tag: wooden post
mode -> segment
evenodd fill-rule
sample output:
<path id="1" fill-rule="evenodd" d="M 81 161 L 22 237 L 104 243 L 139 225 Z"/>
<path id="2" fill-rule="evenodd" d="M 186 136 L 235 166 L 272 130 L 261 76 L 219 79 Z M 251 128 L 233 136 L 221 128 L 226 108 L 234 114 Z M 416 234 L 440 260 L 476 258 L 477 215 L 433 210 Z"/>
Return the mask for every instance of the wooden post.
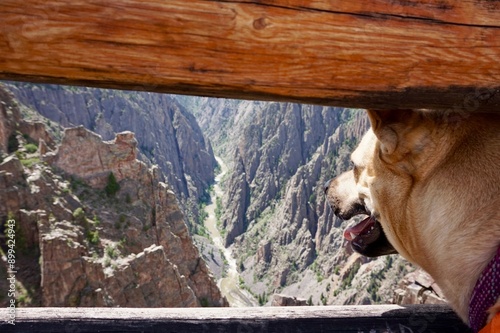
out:
<path id="1" fill-rule="evenodd" d="M 402 108 L 406 107 L 451 108 L 467 111 L 498 111 L 500 102 L 500 2 L 479 0 L 462 1 L 442 0 L 399 1 L 381 0 L 311 0 L 307 1 L 271 0 L 248 1 L 184 0 L 2 0 L 0 7 L 0 79 L 69 84 L 223 97 L 290 101 L 356 107 Z"/>
<path id="2" fill-rule="evenodd" d="M 51 333 L 58 332 L 73 333 L 96 332 L 186 332 L 190 333 L 201 332 L 234 333 L 238 332 L 269 333 L 348 332 L 382 333 L 387 332 L 408 333 L 412 332 L 469 333 L 470 331 L 447 306 L 404 306 L 388 305 L 370 306 L 268 307 L 252 308 L 196 308 L 174 309 L 102 308 L 18 308 L 14 326 L 5 322 L 0 322 L 0 331 L 4 333 L 15 332 L 24 332 Z M 8 318 L 8 309 L 2 308 L 0 312 L 0 318 Z"/>

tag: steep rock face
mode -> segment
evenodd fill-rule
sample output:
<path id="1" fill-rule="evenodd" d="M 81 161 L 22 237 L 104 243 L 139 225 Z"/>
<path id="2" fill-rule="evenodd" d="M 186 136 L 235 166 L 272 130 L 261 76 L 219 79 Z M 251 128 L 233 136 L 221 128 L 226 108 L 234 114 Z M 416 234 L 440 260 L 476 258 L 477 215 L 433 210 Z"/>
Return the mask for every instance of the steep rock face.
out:
<path id="1" fill-rule="evenodd" d="M 148 170 L 145 164 L 136 162 L 137 148 L 137 141 L 133 132 L 123 132 L 117 134 L 115 140 L 106 142 L 102 140 L 100 136 L 87 130 L 82 126 L 75 128 L 70 128 L 65 130 L 62 142 L 56 152 L 47 154 L 44 158 L 47 162 L 69 174 L 76 175 L 94 187 L 104 188 L 108 178 L 109 172 L 113 172 L 119 182 L 126 178 L 135 178 L 148 180 Z"/>
<path id="2" fill-rule="evenodd" d="M 147 219 L 142 223 L 146 228 L 151 227 L 145 235 L 132 233 L 134 242 L 140 244 L 139 248 L 145 248 L 157 244 L 162 248 L 155 251 L 145 252 L 144 256 L 152 258 L 153 262 L 148 261 L 145 265 L 150 264 L 156 267 L 163 267 L 158 265 L 154 265 L 155 261 L 162 263 L 167 263 L 163 250 L 168 256 L 168 261 L 175 265 L 180 275 L 186 277 L 189 288 L 183 286 L 182 291 L 192 289 L 198 300 L 205 299 L 209 304 L 220 305 L 224 304 L 221 296 L 204 262 L 200 257 L 197 249 L 193 244 L 184 221 L 184 217 L 177 204 L 175 196 L 165 183 L 159 182 L 159 176 L 155 168 L 148 169 L 146 165 L 135 158 L 137 142 L 133 133 L 129 132 L 118 133 L 114 141 L 110 142 L 103 142 L 100 137 L 83 128 L 65 129 L 65 135 L 57 151 L 46 158 L 49 163 L 68 174 L 78 177 L 94 188 L 104 188 L 110 171 L 116 176 L 116 180 L 122 185 L 120 192 L 131 205 L 143 210 Z M 193 301 L 182 301 L 182 305 L 197 304 Z M 161 275 L 157 272 L 147 275 L 152 277 Z M 137 260 L 137 256 L 131 263 L 132 267 Z M 77 151 L 74 147 L 81 147 Z"/>
<path id="3" fill-rule="evenodd" d="M 243 233 L 247 226 L 246 208 L 248 205 L 250 198 L 250 191 L 246 176 L 245 167 L 242 159 L 239 157 L 236 162 L 234 172 L 231 174 L 230 183 L 235 185 L 230 187 L 227 196 L 227 201 L 234 203 L 232 209 L 227 210 L 222 223 L 223 228 L 227 231 L 225 238 L 225 245 L 228 246 L 233 242 L 235 238 Z"/>
<path id="4" fill-rule="evenodd" d="M 7 218 L 16 220 L 16 243 L 17 263 L 20 267 L 18 290 L 21 305 L 66 306 L 146 306 L 150 307 L 177 306 L 222 306 L 227 305 L 192 240 L 187 229 L 184 217 L 175 195 L 166 184 L 161 182 L 157 168 L 150 168 L 135 158 L 137 142 L 132 132 L 118 133 L 113 141 L 103 142 L 99 136 L 81 127 L 66 130 L 61 145 L 43 155 L 39 151 L 30 153 L 23 150 L 27 139 L 21 131 L 20 121 L 11 121 L 8 131 L 17 133 L 18 145 L 15 153 L 2 152 L 3 160 L 0 165 L 0 218 L 3 223 Z M 103 190 L 109 183 L 109 173 L 114 173 L 119 188 L 111 194 Z M 11 106 L 10 115 L 20 114 L 14 102 Z M 0 275 L 6 274 L 2 267 Z M 0 288 L 5 279 L 1 277 Z"/>
<path id="5" fill-rule="evenodd" d="M 13 148 L 9 148 L 9 139 L 13 141 L 13 135 L 18 123 L 20 122 L 20 114 L 14 104 L 13 96 L 4 90 L 0 89 L 0 150 L 4 152 L 7 152 Z"/>
<path id="6" fill-rule="evenodd" d="M 138 140 L 139 158 L 148 163 L 157 164 L 171 187 L 178 196 L 181 203 L 191 215 L 187 216 L 191 222 L 198 214 L 198 202 L 205 194 L 206 190 L 214 177 L 213 170 L 216 164 L 210 143 L 204 137 L 195 119 L 173 98 L 167 95 L 150 93 L 118 91 L 99 89 L 18 83 L 5 84 L 16 96 L 21 103 L 31 107 L 47 118 L 66 127 L 83 126 L 102 136 L 104 140 L 112 140 L 116 133 L 127 131 L 134 132 Z"/>
<path id="7" fill-rule="evenodd" d="M 399 282 L 398 287 L 394 293 L 393 303 L 401 305 L 410 304 L 445 304 L 447 303 L 441 290 L 434 281 L 427 273 L 420 269 L 408 274 Z"/>
<path id="8" fill-rule="evenodd" d="M 342 232 L 345 228 L 345 222 L 335 217 L 324 197 L 323 184 L 348 168 L 350 154 L 370 124 L 363 111 L 337 108 L 280 103 L 270 103 L 201 98 L 194 102 L 185 98 L 180 98 L 181 103 L 194 113 L 206 134 L 210 136 L 216 151 L 233 168 L 223 183 L 226 194 L 221 222 L 226 232 L 226 245 L 232 244 L 244 282 L 256 294 L 260 295 L 278 292 L 310 300 L 311 304 L 363 304 L 383 302 L 391 302 L 398 281 L 413 268 L 400 258 L 369 260 L 354 253 L 351 248 L 345 246 Z M 248 195 L 243 195 L 245 186 L 249 189 Z"/>
<path id="9" fill-rule="evenodd" d="M 287 218 L 291 218 L 290 224 L 301 224 L 303 219 L 318 219 L 316 208 L 315 203 L 308 204 L 309 198 L 317 196 L 314 190 L 319 189 L 320 182 L 348 163 L 348 150 L 367 128 L 367 119 L 351 110 L 286 103 L 255 103 L 243 100 L 238 105 L 228 104 L 235 107 L 232 118 L 226 118 L 225 122 L 217 121 L 218 116 L 230 117 L 223 112 L 229 108 L 220 105 L 220 100 L 206 99 L 207 104 L 197 105 L 199 110 L 198 116 L 202 125 L 209 126 L 206 133 L 215 133 L 217 125 L 226 124 L 213 139 L 221 153 L 234 162 L 231 178 L 226 182 L 228 197 L 226 201 L 227 209 L 222 221 L 227 230 L 226 243 L 230 245 L 245 228 L 241 226 L 245 220 L 250 222 L 258 218 L 270 204 L 286 197 L 287 205 Z M 251 191 L 249 197 L 232 197 L 237 193 L 245 193 L 240 189 L 246 183 Z M 243 220 L 236 212 L 245 211 Z M 311 231 L 315 231 L 316 226 L 310 225 Z M 350 126 L 340 125 L 350 121 Z M 214 121 L 204 122 L 205 117 Z"/>

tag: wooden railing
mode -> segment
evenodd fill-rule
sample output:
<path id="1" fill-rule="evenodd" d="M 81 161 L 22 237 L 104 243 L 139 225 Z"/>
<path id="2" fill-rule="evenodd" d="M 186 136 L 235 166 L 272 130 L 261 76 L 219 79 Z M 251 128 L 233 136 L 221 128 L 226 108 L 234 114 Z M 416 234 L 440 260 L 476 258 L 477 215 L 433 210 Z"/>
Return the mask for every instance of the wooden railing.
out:
<path id="1" fill-rule="evenodd" d="M 402 1 L 378 0 L 319 0 L 311 1 L 269 0 L 108 0 L 2 0 L 0 8 L 0 79 L 55 83 L 249 99 L 279 100 L 353 107 L 403 108 L 407 107 L 450 108 L 467 111 L 497 111 L 500 103 L 500 6 L 497 1 L 472 0 L 468 1 L 442 0 Z"/>
<path id="2" fill-rule="evenodd" d="M 373 306 L 277 307 L 241 308 L 140 309 L 136 308 L 20 308 L 16 311 L 15 325 L 0 321 L 0 329 L 1 333 L 16 332 L 33 332 L 42 333 L 55 332 L 74 333 L 97 332 L 135 332 L 192 333 L 199 332 L 222 333 L 226 332 L 237 333 L 272 333 L 305 333 L 309 332 L 320 333 L 332 332 L 375 333 L 419 333 L 423 332 L 446 333 L 471 332 L 447 306 L 411 306 L 379 305 Z M 0 318 L 8 318 L 8 309 L 0 309 Z"/>
<path id="3" fill-rule="evenodd" d="M 360 0 L 356 1 L 222 0 L 95 0 L 2 0 L 0 7 L 0 79 L 90 86 L 236 98 L 289 101 L 355 107 L 406 108 L 449 108 L 460 111 L 498 111 L 500 102 L 500 5 L 495 1 L 422 0 L 418 1 Z M 407 332 L 469 332 L 449 308 L 440 306 L 374 306 L 225 309 L 20 308 L 13 313 L 15 326 L 5 322 L 11 315 L 9 309 L 0 309 L 0 332 L 327 332 Z"/>

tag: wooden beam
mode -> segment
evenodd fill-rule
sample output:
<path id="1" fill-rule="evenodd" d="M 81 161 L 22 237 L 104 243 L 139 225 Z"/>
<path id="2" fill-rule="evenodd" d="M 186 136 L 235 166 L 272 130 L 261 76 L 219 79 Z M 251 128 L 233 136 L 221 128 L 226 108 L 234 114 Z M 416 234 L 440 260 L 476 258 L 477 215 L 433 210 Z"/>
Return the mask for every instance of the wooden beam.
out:
<path id="1" fill-rule="evenodd" d="M 409 1 L 375 0 L 344 1 L 340 0 L 235 0 L 229 1 L 217 0 L 71 0 L 3 0 L 0 9 L 0 79 L 80 85 L 235 98 L 277 100 L 356 107 L 400 108 L 404 107 L 453 108 L 466 111 L 498 111 L 500 104 L 500 1 L 413 0 Z"/>
<path id="2" fill-rule="evenodd" d="M 77 333 L 90 332 L 214 332 L 270 332 L 282 333 L 303 332 L 374 332 L 378 333 L 387 332 L 401 333 L 420 332 L 458 333 L 470 331 L 447 306 L 412 306 L 381 305 L 377 306 L 278 307 L 243 308 L 151 309 L 125 308 L 18 308 L 14 326 L 2 321 L 0 325 L 1 332 L 36 332 L 40 333 L 55 332 Z M 8 310 L 4 308 L 0 310 L 0 318 L 8 318 Z"/>

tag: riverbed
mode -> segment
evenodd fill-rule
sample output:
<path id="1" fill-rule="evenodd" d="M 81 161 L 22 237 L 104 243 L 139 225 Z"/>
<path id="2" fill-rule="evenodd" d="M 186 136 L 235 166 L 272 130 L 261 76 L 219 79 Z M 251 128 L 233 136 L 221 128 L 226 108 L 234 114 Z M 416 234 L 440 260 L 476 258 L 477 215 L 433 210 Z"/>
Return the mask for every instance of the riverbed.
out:
<path id="1" fill-rule="evenodd" d="M 240 276 L 237 270 L 237 264 L 235 259 L 233 258 L 231 249 L 225 248 L 222 237 L 217 227 L 217 221 L 215 213 L 217 198 L 222 198 L 224 193 L 219 184 L 223 177 L 227 171 L 227 165 L 217 156 L 215 157 L 221 168 L 220 173 L 215 177 L 215 181 L 212 193 L 211 194 L 211 203 L 204 208 L 208 216 L 205 220 L 205 225 L 210 237 L 217 248 L 222 252 L 228 263 L 227 272 L 227 276 L 219 280 L 218 284 L 224 297 L 225 295 L 231 307 L 243 307 L 256 306 L 257 303 L 253 296 L 248 292 L 239 288 L 239 282 Z"/>

